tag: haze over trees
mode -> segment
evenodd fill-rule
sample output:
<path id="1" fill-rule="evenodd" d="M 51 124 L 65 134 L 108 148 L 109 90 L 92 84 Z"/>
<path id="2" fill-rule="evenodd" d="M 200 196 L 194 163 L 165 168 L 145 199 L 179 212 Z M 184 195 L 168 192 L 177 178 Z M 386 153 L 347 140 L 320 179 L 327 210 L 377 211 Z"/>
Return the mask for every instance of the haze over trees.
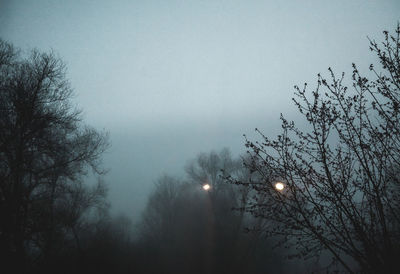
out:
<path id="1" fill-rule="evenodd" d="M 233 159 L 226 148 L 218 152 L 202 153 L 188 163 L 185 169 L 187 176 L 183 179 L 179 179 L 169 176 L 160 177 L 156 183 L 153 191 L 150 195 L 139 226 L 139 235 L 141 243 L 151 255 L 151 259 L 155 264 L 146 264 L 144 272 L 161 273 L 253 273 L 278 272 L 282 269 L 281 258 L 277 253 L 273 254 L 272 245 L 269 240 L 255 232 L 245 234 L 245 226 L 256 226 L 255 219 L 245 215 L 243 211 L 232 210 L 244 206 L 247 199 L 247 192 L 241 187 L 227 183 L 223 178 L 229 175 L 233 177 L 243 179 L 247 178 L 247 170 L 243 168 L 241 158 Z M 206 190 L 201 187 L 206 184 L 210 185 L 210 189 Z"/>
<path id="2" fill-rule="evenodd" d="M 154 191 L 149 197 L 148 205 L 135 233 L 130 220 L 126 216 L 113 217 L 108 214 L 107 187 L 101 178 L 105 171 L 101 164 L 101 156 L 108 146 L 108 135 L 86 125 L 72 101 L 73 92 L 66 77 L 64 63 L 53 53 L 44 53 L 34 50 L 28 54 L 24 54 L 7 42 L 0 41 L 0 112 L 0 180 L 0 210 L 1 214 L 0 233 L 0 253 L 5 269 L 12 269 L 16 273 L 130 273 L 134 271 L 158 273 L 172 271 L 198 273 L 240 273 L 244 271 L 263 273 L 267 267 L 277 267 L 277 257 L 268 255 L 269 261 L 264 259 L 270 245 L 266 239 L 259 239 L 257 234 L 243 234 L 244 224 L 252 223 L 243 213 L 231 209 L 243 206 L 247 198 L 247 190 L 227 183 L 222 179 L 228 174 L 237 178 L 246 178 L 247 172 L 238 159 L 233 160 L 227 148 L 218 153 L 201 154 L 186 166 L 187 177 L 182 180 L 166 176 L 159 179 Z M 87 174 L 93 174 L 100 179 L 96 184 L 87 184 Z M 212 188 L 206 193 L 201 186 L 207 182 Z"/>
<path id="3" fill-rule="evenodd" d="M 400 24 L 394 33 L 383 31 L 384 37 L 382 44 L 370 39 L 370 50 L 379 58 L 379 64 L 370 66 L 368 76 L 364 76 L 355 64 L 349 85 L 344 74 L 338 76 L 329 68 L 329 80 L 318 74 L 317 85 L 310 91 L 306 83 L 302 88 L 296 86 L 294 102 L 308 126 L 303 129 L 298 128 L 294 123 L 281 116 L 283 132 L 275 139 L 271 139 L 259 131 L 261 137 L 260 141 L 247 140 L 246 145 L 251 162 L 244 162 L 249 171 L 257 176 L 256 180 L 246 181 L 231 179 L 229 180 L 256 193 L 242 209 L 258 217 L 266 220 L 270 224 L 263 229 L 267 234 L 281 237 L 284 244 L 292 247 L 293 256 L 302 258 L 317 257 L 323 254 L 330 254 L 333 264 L 339 264 L 351 273 L 359 271 L 363 273 L 394 273 L 397 269 L 400 252 L 400 191 L 399 170 L 400 148 L 400 54 Z M 277 182 L 283 183 L 284 187 L 281 191 L 274 187 Z"/>
<path id="4" fill-rule="evenodd" d="M 246 140 L 247 154 L 236 158 L 226 149 L 199 154 L 184 166 L 185 175 L 181 177 L 165 175 L 157 179 L 139 221 L 135 224 L 125 215 L 111 216 L 109 209 L 102 156 L 109 146 L 108 134 L 88 126 L 73 101 L 73 91 L 67 78 L 65 64 L 53 53 L 44 53 L 34 50 L 26 54 L 0 39 L 0 258 L 3 268 L 19 273 L 287 273 L 343 270 L 350 273 L 394 273 L 400 253 L 400 44 L 400 23 L 393 35 L 385 30 L 382 44 L 370 39 L 370 49 L 377 57 L 379 64 L 370 66 L 368 77 L 363 76 L 355 64 L 349 81 L 342 73 L 339 77 L 329 68 L 329 80 L 318 74 L 316 87 L 309 91 L 306 83 L 302 88 L 296 86 L 294 102 L 306 125 L 302 129 L 281 116 L 283 132 L 275 140 L 259 131 L 261 141 Z M 330 258 L 327 264 L 317 265 L 320 258 Z M 89 183 L 89 175 L 97 179 L 97 183 Z M 294 259 L 293 264 L 287 264 L 286 257 Z"/>

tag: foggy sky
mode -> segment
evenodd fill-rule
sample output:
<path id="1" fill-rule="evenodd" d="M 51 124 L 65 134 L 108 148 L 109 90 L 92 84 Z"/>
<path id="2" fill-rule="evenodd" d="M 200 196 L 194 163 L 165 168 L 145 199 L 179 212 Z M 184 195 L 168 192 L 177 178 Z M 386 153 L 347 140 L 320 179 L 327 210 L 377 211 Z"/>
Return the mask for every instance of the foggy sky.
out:
<path id="1" fill-rule="evenodd" d="M 367 35 L 380 41 L 382 29 L 393 30 L 400 16 L 400 1 L 389 1 L 216 1 L 44 1 L 0 1 L 0 37 L 25 50 L 36 48 L 45 51 L 53 49 L 67 64 L 69 78 L 76 93 L 75 101 L 84 111 L 85 121 L 99 129 L 110 131 L 112 147 L 104 156 L 104 164 L 111 170 L 105 178 L 110 187 L 110 196 L 114 212 L 122 212 L 137 218 L 153 181 L 163 173 L 182 174 L 184 163 L 199 153 L 228 146 L 235 156 L 244 151 L 243 133 L 252 136 L 255 127 L 261 128 L 268 135 L 274 136 L 280 131 L 279 115 L 282 111 L 289 117 L 296 117 L 291 101 L 293 85 L 307 82 L 314 87 L 317 72 L 327 73 L 329 65 L 337 72 L 347 71 L 350 76 L 352 61 L 365 68 L 374 60 L 369 53 Z"/>

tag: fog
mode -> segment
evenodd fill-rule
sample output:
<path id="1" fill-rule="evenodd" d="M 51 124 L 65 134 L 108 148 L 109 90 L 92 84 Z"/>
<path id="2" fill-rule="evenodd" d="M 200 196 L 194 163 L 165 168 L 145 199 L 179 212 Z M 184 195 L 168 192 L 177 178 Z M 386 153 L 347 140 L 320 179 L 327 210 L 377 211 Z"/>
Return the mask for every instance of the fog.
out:
<path id="1" fill-rule="evenodd" d="M 135 217 L 142 208 L 146 195 L 156 177 L 164 172 L 175 173 L 182 169 L 185 162 L 200 152 L 229 146 L 235 154 L 243 151 L 243 134 L 252 134 L 255 127 L 267 129 L 268 133 L 277 127 L 280 112 L 290 116 L 293 85 L 315 81 L 315 74 L 325 71 L 330 66 L 339 72 L 350 71 L 351 61 L 363 65 L 370 63 L 363 57 L 368 55 L 367 35 L 372 36 L 393 25 L 397 18 L 399 9 L 397 1 L 337 1 L 326 3 L 319 1 L 287 1 L 283 2 L 267 1 L 197 1 L 190 3 L 182 1 L 32 1 L 2 1 L 0 5 L 0 37 L 26 50 L 33 48 L 44 50 L 54 49 L 67 63 L 69 77 L 76 93 L 76 101 L 83 110 L 87 122 L 98 128 L 110 131 L 112 147 L 105 157 L 105 162 L 110 171 L 107 176 L 113 208 Z"/>
<path id="2" fill-rule="evenodd" d="M 114 215 L 123 214 L 138 222 L 156 179 L 165 174 L 183 178 L 185 165 L 200 153 L 229 148 L 234 158 L 246 152 L 244 134 L 250 138 L 258 139 L 254 129 L 259 127 L 267 136 L 276 136 L 281 130 L 279 118 L 281 112 L 290 119 L 297 119 L 296 110 L 292 103 L 293 85 L 307 83 L 315 86 L 317 73 L 328 75 L 328 66 L 338 73 L 345 71 L 350 79 L 352 62 L 367 70 L 369 63 L 377 61 L 369 52 L 367 37 L 379 37 L 383 29 L 392 29 L 399 18 L 400 6 L 398 1 L 207 1 L 53 1 L 49 0 L 25 1 L 0 0 L 0 37 L 27 52 L 33 48 L 43 51 L 53 50 L 66 64 L 67 74 L 75 93 L 74 101 L 83 111 L 84 121 L 96 128 L 109 132 L 111 146 L 103 156 L 103 166 L 109 170 L 104 179 L 108 186 L 111 210 Z"/>

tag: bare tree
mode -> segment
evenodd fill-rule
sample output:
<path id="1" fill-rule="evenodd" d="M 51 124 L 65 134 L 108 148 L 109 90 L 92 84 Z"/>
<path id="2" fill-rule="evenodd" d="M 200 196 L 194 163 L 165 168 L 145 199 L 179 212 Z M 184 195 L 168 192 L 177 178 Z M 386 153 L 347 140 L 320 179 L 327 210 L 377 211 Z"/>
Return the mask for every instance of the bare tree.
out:
<path id="1" fill-rule="evenodd" d="M 247 170 L 244 169 L 241 160 L 232 158 L 230 151 L 226 148 L 225 148 L 218 152 L 212 151 L 208 153 L 201 153 L 186 164 L 185 169 L 189 181 L 195 184 L 201 185 L 208 184 L 210 185 L 210 197 L 213 201 L 216 210 L 221 211 L 217 214 L 222 216 L 220 218 L 230 216 L 229 212 L 234 208 L 238 208 L 242 202 L 246 199 L 247 193 L 246 189 L 228 184 L 224 179 L 227 175 L 237 178 L 242 178 L 246 177 Z"/>
<path id="2" fill-rule="evenodd" d="M 272 256 L 263 254 L 266 258 L 259 261 L 255 258 L 261 255 L 261 250 L 265 251 L 271 245 L 254 234 L 246 234 L 244 228 L 251 223 L 255 225 L 252 218 L 245 216 L 243 211 L 233 210 L 239 207 L 246 198 L 247 192 L 241 192 L 242 187 L 227 184 L 222 178 L 228 174 L 235 178 L 246 178 L 248 172 L 243 168 L 240 160 L 232 158 L 228 150 L 224 149 L 219 152 L 201 153 L 186 165 L 187 180 L 181 180 L 168 176 L 161 177 L 157 180 L 154 190 L 150 195 L 139 226 L 142 243 L 150 251 L 152 260 L 158 262 L 155 267 L 171 272 L 194 273 L 264 273 L 266 265 L 270 268 L 276 267 L 276 263 L 271 261 Z M 205 183 L 211 184 L 211 189 L 205 190 L 201 187 Z M 278 262 L 277 255 L 274 259 Z"/>
<path id="3" fill-rule="evenodd" d="M 268 220 L 268 225 L 263 229 L 270 235 L 278 235 L 286 245 L 295 247 L 294 256 L 303 258 L 316 257 L 323 252 L 329 252 L 333 257 L 333 262 L 338 262 L 348 271 L 352 273 L 358 270 L 368 273 L 392 273 L 400 255 L 400 198 L 399 194 L 400 126 L 399 94 L 400 90 L 400 26 L 398 25 L 394 35 L 384 32 L 384 41 L 380 44 L 370 39 L 370 50 L 376 53 L 380 61 L 380 68 L 371 65 L 369 79 L 360 74 L 354 63 L 351 89 L 345 85 L 344 74 L 338 77 L 329 69 L 331 77 L 330 82 L 319 74 L 316 88 L 310 93 L 304 88 L 295 87 L 295 104 L 309 126 L 303 131 L 281 116 L 283 133 L 273 140 L 259 132 L 262 138 L 260 142 L 247 141 L 246 145 L 251 161 L 244 164 L 259 179 L 250 181 L 230 180 L 253 190 L 255 195 L 243 209 L 260 218 Z"/>
<path id="4" fill-rule="evenodd" d="M 240 161 L 232 159 L 230 152 L 226 147 L 219 152 L 212 151 L 209 153 L 201 153 L 194 159 L 188 162 L 185 168 L 187 174 L 189 179 L 190 180 L 196 183 L 203 184 L 208 183 L 216 191 L 221 190 L 227 187 L 232 187 L 224 183 L 223 177 L 224 173 L 232 173 L 239 169 L 241 165 Z"/>
<path id="5" fill-rule="evenodd" d="M 142 237 L 151 242 L 165 243 L 166 245 L 170 244 L 177 227 L 177 216 L 179 213 L 179 201 L 182 197 L 185 187 L 185 183 L 171 176 L 164 175 L 157 180 L 154 190 L 150 195 L 145 210 L 142 215 L 142 219 L 140 225 L 140 232 Z"/>
<path id="6" fill-rule="evenodd" d="M 76 224 L 81 214 L 93 205 L 98 205 L 104 194 L 104 189 L 100 186 L 90 190 L 83 185 L 83 178 L 90 169 L 100 176 L 104 171 L 100 167 L 101 155 L 108 145 L 107 135 L 85 125 L 79 111 L 74 108 L 71 100 L 73 93 L 69 83 L 65 76 L 65 67 L 62 61 L 52 53 L 41 53 L 35 50 L 26 58 L 10 44 L 0 40 L 0 210 L 1 214 L 0 229 L 1 258 L 8 258 L 20 265 L 25 265 L 28 253 L 34 252 L 42 254 L 53 240 L 54 230 L 63 223 L 72 227 L 72 223 Z M 60 211 L 66 212 L 68 206 L 69 220 L 60 220 Z"/>

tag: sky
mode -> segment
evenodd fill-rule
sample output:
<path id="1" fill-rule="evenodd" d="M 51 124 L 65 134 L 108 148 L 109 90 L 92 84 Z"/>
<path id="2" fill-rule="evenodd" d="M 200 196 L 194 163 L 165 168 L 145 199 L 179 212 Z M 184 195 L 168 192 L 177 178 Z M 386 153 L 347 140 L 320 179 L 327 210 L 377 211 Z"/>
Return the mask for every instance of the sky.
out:
<path id="1" fill-rule="evenodd" d="M 351 63 L 357 63 L 362 70 L 376 60 L 369 51 L 367 36 L 380 42 L 383 30 L 393 30 L 400 19 L 400 1 L 378 0 L 301 1 L 211 0 L 118 1 L 52 0 L 11 1 L 0 0 L 0 37 L 27 52 L 32 48 L 56 52 L 68 66 L 68 77 L 75 92 L 74 102 L 83 110 L 85 121 L 96 128 L 108 130 L 112 146 L 104 156 L 104 166 L 110 170 L 105 179 L 109 186 L 112 212 L 125 214 L 134 218 L 139 216 L 155 180 L 165 173 L 182 176 L 185 163 L 199 153 L 229 147 L 235 157 L 245 151 L 243 133 L 257 140 L 254 129 L 259 128 L 268 136 L 274 136 L 280 132 L 280 113 L 291 119 L 298 118 L 291 100 L 294 91 L 293 86 L 306 82 L 315 87 L 317 72 L 328 76 L 327 68 L 332 67 L 334 71 L 351 73 Z"/>

